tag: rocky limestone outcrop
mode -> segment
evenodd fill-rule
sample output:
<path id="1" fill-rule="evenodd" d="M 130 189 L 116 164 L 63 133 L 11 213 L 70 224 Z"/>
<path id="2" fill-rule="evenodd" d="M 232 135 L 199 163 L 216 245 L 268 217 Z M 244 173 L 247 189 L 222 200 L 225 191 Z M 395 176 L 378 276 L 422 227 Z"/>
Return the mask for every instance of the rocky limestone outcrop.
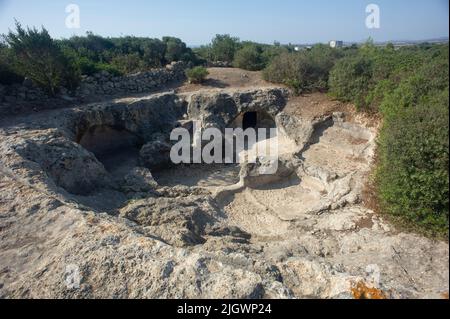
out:
<path id="1" fill-rule="evenodd" d="M 33 178 L 33 183 L 38 183 L 44 188 L 57 186 L 72 194 L 85 195 L 103 188 L 119 188 L 119 185 L 113 185 L 112 180 L 102 163 L 90 152 L 78 144 L 82 138 L 91 128 L 105 126 L 111 128 L 119 128 L 135 135 L 144 141 L 151 141 L 155 133 L 163 134 L 164 132 L 168 135 L 177 124 L 177 119 L 184 113 L 182 101 L 175 95 L 170 93 L 158 95 L 128 103 L 115 103 L 111 102 L 94 105 L 84 109 L 77 108 L 54 111 L 54 116 L 43 116 L 41 121 L 32 120 L 28 122 L 28 128 L 19 132 L 15 128 L 8 129 L 0 144 L 0 148 L 3 152 L 1 164 L 23 178 Z M 35 116 L 25 117 L 25 121 Z M 104 136 L 101 142 L 105 143 Z M 116 144 L 111 140 L 111 145 Z"/>
<path id="2" fill-rule="evenodd" d="M 146 168 L 140 167 L 134 167 L 124 178 L 123 183 L 121 186 L 122 191 L 128 194 L 131 193 L 149 193 L 154 190 L 158 187 L 158 183 L 154 179 L 150 170 Z"/>
<path id="3" fill-rule="evenodd" d="M 95 189 L 107 187 L 112 185 L 110 178 L 103 166 L 92 153 L 89 152 L 76 143 L 67 139 L 60 131 L 50 129 L 36 132 L 25 139 L 14 139 L 14 144 L 9 146 L 3 144 L 1 148 L 5 151 L 4 158 L 9 161 L 8 165 L 11 170 L 27 171 L 23 177 L 34 180 L 33 183 L 40 182 L 47 185 L 56 185 L 71 193 L 76 194 L 84 195 Z"/>
<path id="4" fill-rule="evenodd" d="M 363 185 L 371 168 L 377 132 L 356 121 L 346 121 L 342 113 L 306 121 L 283 112 L 286 99 L 284 90 L 267 89 L 241 92 L 205 92 L 179 96 L 173 93 L 159 94 L 137 99 L 89 105 L 21 118 L 0 128 L 0 298 L 351 298 L 372 297 L 395 298 L 439 298 L 448 292 L 448 244 L 399 231 L 361 203 Z M 152 149 L 152 143 L 165 142 L 171 129 L 199 119 L 205 127 L 224 127 L 245 111 L 263 111 L 273 117 L 286 140 L 294 141 L 295 147 L 288 147 L 279 159 L 277 171 L 271 175 L 261 174 L 261 169 L 270 164 L 262 159 L 255 163 L 241 164 L 240 183 L 226 187 L 171 187 L 158 184 L 151 168 L 141 166 L 138 152 L 135 164 L 119 168 L 121 179 L 106 169 L 93 153 L 86 150 L 76 142 L 93 127 L 108 126 L 107 130 L 120 128 L 142 139 L 142 147 Z M 217 197 L 217 189 L 228 191 Z M 147 159 L 155 155 L 149 150 Z"/>
<path id="5" fill-rule="evenodd" d="M 140 160 L 143 165 L 148 168 L 155 169 L 167 167 L 171 164 L 170 157 L 170 153 L 172 146 L 171 141 L 167 141 L 167 137 L 161 134 L 158 134 L 153 137 L 151 141 L 145 144 L 140 151 Z"/>
<path id="6" fill-rule="evenodd" d="M 178 247 L 197 245 L 205 242 L 204 236 L 206 235 L 207 229 L 216 222 L 220 215 L 211 198 L 203 196 L 195 196 L 189 195 L 184 197 L 158 197 L 150 198 L 134 201 L 121 210 L 120 216 L 129 220 L 133 221 L 142 226 L 144 233 L 161 238 L 164 241 Z"/>
<path id="7" fill-rule="evenodd" d="M 288 92 L 283 89 L 262 89 L 250 91 L 229 93 L 227 92 L 219 93 L 194 93 L 187 98 L 188 102 L 187 114 L 190 119 L 200 121 L 203 128 L 214 127 L 222 130 L 230 125 L 237 116 L 245 112 L 258 111 L 263 111 L 274 118 L 279 113 L 283 110 L 287 102 Z"/>

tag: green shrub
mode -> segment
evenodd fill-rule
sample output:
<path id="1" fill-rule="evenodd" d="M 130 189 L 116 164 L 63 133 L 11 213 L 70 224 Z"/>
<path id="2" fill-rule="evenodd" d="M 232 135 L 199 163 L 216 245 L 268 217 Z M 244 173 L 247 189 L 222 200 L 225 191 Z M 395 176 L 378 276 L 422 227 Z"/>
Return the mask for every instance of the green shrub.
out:
<path id="1" fill-rule="evenodd" d="M 55 95 L 59 88 L 63 86 L 70 87 L 76 86 L 79 79 L 79 75 L 71 60 L 64 55 L 61 49 L 51 37 L 46 29 L 39 31 L 35 28 L 25 30 L 17 21 L 16 23 L 16 32 L 10 31 L 5 37 L 6 42 L 11 48 L 16 57 L 16 63 L 17 69 L 22 76 L 30 78 L 33 82 L 41 87 L 51 95 Z"/>
<path id="2" fill-rule="evenodd" d="M 75 55 L 76 63 L 83 75 L 91 75 L 97 72 L 107 64 L 114 65 L 114 69 L 123 74 L 144 71 L 151 68 L 158 68 L 174 61 L 183 61 L 195 65 L 199 63 L 197 57 L 191 49 L 186 46 L 180 39 L 172 37 L 165 37 L 161 40 L 148 38 L 127 36 L 118 38 L 105 38 L 88 32 L 86 36 L 77 36 L 69 39 L 56 41 L 63 48 L 65 52 L 74 52 L 69 55 Z"/>
<path id="3" fill-rule="evenodd" d="M 125 75 L 115 66 L 110 64 L 104 63 L 99 63 L 95 65 L 97 72 L 105 71 L 109 73 L 114 76 L 120 76 Z"/>
<path id="4" fill-rule="evenodd" d="M 239 39 L 231 36 L 227 34 L 223 35 L 217 35 L 212 41 L 211 47 L 211 51 L 212 57 L 214 61 L 233 62 L 235 53 L 240 47 Z"/>
<path id="5" fill-rule="evenodd" d="M 294 54 L 288 53 L 284 53 L 273 59 L 272 63 L 269 64 L 263 72 L 263 78 L 268 81 L 275 83 L 283 83 L 287 79 L 291 79 L 296 77 L 295 70 L 293 69 L 295 62 L 295 58 Z"/>
<path id="6" fill-rule="evenodd" d="M 116 45 L 114 43 L 112 39 L 108 39 L 98 35 L 96 35 L 91 32 L 87 32 L 86 36 L 75 36 L 71 38 L 66 40 L 62 40 L 60 45 L 69 47 L 73 49 L 80 56 L 86 57 L 96 63 L 102 63 L 107 62 L 109 58 L 116 49 Z"/>
<path id="7" fill-rule="evenodd" d="M 22 83 L 24 79 L 24 78 L 15 72 L 13 70 L 10 66 L 2 61 L 0 61 L 0 84 L 7 85 L 9 85 L 17 83 Z"/>
<path id="8" fill-rule="evenodd" d="M 96 63 L 89 59 L 85 57 L 78 57 L 76 61 L 77 64 L 79 69 L 80 69 L 81 74 L 90 76 L 94 74 L 99 72 L 100 70 L 97 63 Z"/>
<path id="9" fill-rule="evenodd" d="M 196 66 L 198 67 L 195 67 L 186 71 L 186 75 L 188 78 L 190 83 L 203 83 L 209 74 L 208 70 L 204 67 L 200 66 Z"/>
<path id="10" fill-rule="evenodd" d="M 138 72 L 144 70 L 145 70 L 145 66 L 138 53 L 131 53 L 133 54 L 119 55 L 113 58 L 111 62 L 111 66 L 118 70 L 120 73 L 127 74 Z"/>
<path id="11" fill-rule="evenodd" d="M 255 45 L 248 45 L 237 51 L 235 55 L 233 64 L 235 67 L 251 71 L 258 71 L 264 69 L 265 65 L 262 54 L 262 49 Z"/>
<path id="12" fill-rule="evenodd" d="M 395 88 L 395 84 L 391 82 L 393 81 L 387 80 L 382 80 L 376 84 L 374 88 L 370 91 L 368 93 L 365 99 L 364 103 L 367 107 L 367 111 L 368 110 L 375 112 L 378 111 L 379 107 L 380 104 L 385 100 L 386 96 L 392 92 Z"/>
<path id="13" fill-rule="evenodd" d="M 288 78 L 283 81 L 283 85 L 284 84 L 293 90 L 294 94 L 294 95 L 298 95 L 302 94 L 305 88 L 303 84 L 300 80 L 293 78 Z"/>
<path id="14" fill-rule="evenodd" d="M 365 101 L 372 83 L 373 68 L 371 59 L 361 55 L 359 56 L 352 56 L 344 58 L 338 61 L 330 73 L 329 80 L 330 95 L 340 100 L 348 102 L 352 102 L 356 104 L 357 108 L 362 109 L 365 105 Z"/>
<path id="15" fill-rule="evenodd" d="M 180 39 L 172 37 L 164 37 L 163 40 L 166 46 L 165 59 L 167 63 L 169 63 L 173 61 L 180 61 L 187 48 L 185 43 L 180 40 Z"/>
<path id="16" fill-rule="evenodd" d="M 292 88 L 297 95 L 308 89 L 309 85 L 308 81 L 310 72 L 310 63 L 302 54 L 296 53 L 285 53 L 275 58 L 269 66 L 264 70 L 263 75 L 264 79 L 271 82 L 284 84 Z"/>
<path id="17" fill-rule="evenodd" d="M 16 83 L 23 83 L 24 78 L 20 75 L 14 70 L 14 58 L 11 54 L 10 50 L 6 47 L 0 45 L 0 84 L 9 85 Z"/>
<path id="18" fill-rule="evenodd" d="M 377 172 L 378 190 L 384 211 L 434 234 L 448 234 L 449 218 L 449 173 L 448 169 L 449 161 L 449 142 L 448 138 L 449 126 L 448 122 L 449 114 L 448 105 L 449 101 L 448 90 L 440 92 L 434 92 L 430 97 L 424 98 L 416 105 L 401 109 L 395 113 L 386 121 L 381 133 L 379 146 L 380 162 Z"/>
<path id="19" fill-rule="evenodd" d="M 212 62 L 214 59 L 211 45 L 203 45 L 199 47 L 193 49 L 194 52 L 199 58 L 204 60 L 208 62 Z"/>
<path id="20" fill-rule="evenodd" d="M 198 58 L 197 64 L 218 61 L 232 63 L 233 66 L 248 70 L 255 71 L 264 69 L 273 59 L 283 53 L 287 53 L 293 50 L 288 46 L 283 46 L 278 43 L 274 43 L 274 45 L 262 44 L 249 41 L 240 41 L 239 38 L 233 37 L 229 35 L 217 35 L 210 44 L 201 46 L 194 49 L 193 51 Z"/>
<path id="21" fill-rule="evenodd" d="M 287 47 L 279 45 L 265 45 L 262 47 L 262 51 L 261 56 L 263 60 L 264 64 L 264 68 L 268 66 L 275 58 L 282 54 L 284 54 L 289 53 L 289 49 Z"/>
<path id="22" fill-rule="evenodd" d="M 339 55 L 335 54 L 339 51 L 332 52 L 322 46 L 318 47 L 310 51 L 297 52 L 293 53 L 282 53 L 274 57 L 270 64 L 266 68 L 263 73 L 264 78 L 268 81 L 276 83 L 284 83 L 293 89 L 295 93 L 300 94 L 304 92 L 315 91 L 325 91 L 328 87 L 328 81 L 329 73 Z"/>

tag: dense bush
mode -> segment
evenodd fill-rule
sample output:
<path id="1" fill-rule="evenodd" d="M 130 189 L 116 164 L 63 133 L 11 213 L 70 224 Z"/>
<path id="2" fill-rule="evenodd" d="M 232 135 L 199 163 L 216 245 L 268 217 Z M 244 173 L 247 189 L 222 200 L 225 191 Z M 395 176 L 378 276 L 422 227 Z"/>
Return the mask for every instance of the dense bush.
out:
<path id="1" fill-rule="evenodd" d="M 188 64 L 193 65 L 199 65 L 201 62 L 192 50 L 186 46 L 184 42 L 177 38 L 171 37 L 164 37 L 163 40 L 166 49 L 165 50 L 164 60 L 162 62 L 165 64 L 170 63 L 176 61 L 182 61 Z"/>
<path id="2" fill-rule="evenodd" d="M 10 31 L 5 37 L 6 42 L 10 47 L 15 56 L 14 65 L 15 69 L 23 76 L 30 78 L 33 82 L 41 87 L 51 95 L 54 95 L 60 87 L 64 86 L 70 88 L 74 88 L 77 84 L 79 80 L 79 74 L 74 66 L 73 62 L 68 57 L 64 55 L 61 49 L 50 36 L 47 30 L 44 28 L 40 31 L 35 28 L 30 28 L 24 29 L 20 24 L 16 22 L 16 32 Z"/>
<path id="3" fill-rule="evenodd" d="M 198 58 L 199 59 L 204 60 L 198 63 L 213 62 L 227 62 L 236 67 L 251 71 L 258 71 L 263 69 L 276 57 L 283 53 L 291 52 L 294 50 L 289 46 L 283 46 L 278 43 L 271 45 L 263 44 L 247 41 L 241 41 L 237 38 L 226 35 L 217 35 L 210 44 L 196 48 L 194 51 Z"/>
<path id="4" fill-rule="evenodd" d="M 14 59 L 9 49 L 4 45 L 0 44 L 0 84 L 8 85 L 16 83 L 22 83 L 24 79 L 21 75 L 16 72 L 13 67 L 13 61 Z"/>
<path id="5" fill-rule="evenodd" d="M 112 58 L 111 62 L 111 66 L 118 71 L 123 74 L 128 74 L 137 72 L 146 68 L 138 53 L 130 53 L 132 54 L 119 55 Z"/>
<path id="6" fill-rule="evenodd" d="M 390 117 L 383 127 L 380 137 L 380 163 L 377 174 L 379 193 L 383 209 L 387 212 L 403 220 L 411 222 L 416 226 L 420 226 L 429 232 L 444 234 L 448 231 L 449 211 L 449 173 L 448 169 L 449 161 L 449 144 L 448 137 L 449 127 L 448 90 L 434 93 L 416 105 L 401 109 Z"/>
<path id="7" fill-rule="evenodd" d="M 273 59 L 270 65 L 264 70 L 263 75 L 264 79 L 271 82 L 278 83 L 283 83 L 288 85 L 295 90 L 298 95 L 301 92 L 304 85 L 304 81 L 302 67 L 301 56 L 296 53 L 284 53 Z"/>
<path id="8" fill-rule="evenodd" d="M 96 73 L 104 71 L 114 76 L 121 76 L 125 74 L 115 66 L 116 65 L 105 63 L 99 63 L 97 64 L 96 65 Z"/>
<path id="9" fill-rule="evenodd" d="M 211 45 L 203 45 L 193 49 L 193 52 L 201 59 L 205 61 L 205 65 L 208 62 L 213 62 L 214 60 L 213 54 L 212 52 Z"/>
<path id="10" fill-rule="evenodd" d="M 61 40 L 59 44 L 62 47 L 67 47 L 75 51 L 78 56 L 86 58 L 94 62 L 104 62 L 109 59 L 109 56 L 114 48 L 114 43 L 109 39 L 104 38 L 100 36 L 95 35 L 89 31 L 85 36 L 74 36 L 69 39 Z"/>
<path id="11" fill-rule="evenodd" d="M 211 54 L 213 61 L 229 62 L 229 63 L 233 62 L 235 54 L 240 47 L 240 40 L 227 34 L 223 35 L 218 35 L 212 40 L 211 47 Z"/>
<path id="12" fill-rule="evenodd" d="M 190 83 L 203 83 L 208 75 L 209 74 L 208 70 L 204 67 L 200 66 L 196 66 L 198 67 L 195 67 L 186 71 L 186 76 L 187 76 Z"/>
<path id="13" fill-rule="evenodd" d="M 257 71 L 261 70 L 265 67 L 265 63 L 264 58 L 262 54 L 263 52 L 262 48 L 256 45 L 252 44 L 244 47 L 235 53 L 233 65 L 239 68 L 251 71 Z"/>
<path id="14" fill-rule="evenodd" d="M 414 46 L 395 50 L 392 45 L 384 48 L 377 48 L 372 43 L 367 44 L 338 61 L 330 74 L 329 84 L 331 95 L 341 100 L 355 103 L 359 109 L 372 111 L 376 112 L 383 102 L 384 97 L 406 79 L 412 83 L 408 84 L 416 87 L 414 91 L 417 96 L 423 96 L 428 87 L 434 82 L 444 80 L 449 77 L 442 73 L 448 65 L 448 46 Z M 423 67 L 428 67 L 428 75 L 426 80 L 410 77 Z"/>
<path id="15" fill-rule="evenodd" d="M 275 56 L 271 62 L 264 71 L 264 78 L 268 81 L 276 83 L 284 83 L 293 89 L 297 95 L 303 92 L 318 90 L 323 91 L 328 88 L 328 81 L 329 73 L 335 62 L 340 57 L 341 52 L 337 50 L 332 50 L 325 46 L 319 45 L 308 51 L 285 53 Z"/>
<path id="16" fill-rule="evenodd" d="M 349 56 L 338 61 L 330 73 L 329 84 L 331 89 L 330 94 L 336 98 L 348 102 L 354 102 L 358 108 L 361 108 L 369 91 L 369 87 L 371 86 L 373 73 L 371 60 L 364 56 Z"/>
<path id="17" fill-rule="evenodd" d="M 71 52 L 71 55 L 75 57 L 76 63 L 84 75 L 91 75 L 101 70 L 109 69 L 116 74 L 126 74 L 161 67 L 174 61 L 182 61 L 195 65 L 200 62 L 192 50 L 185 45 L 180 39 L 172 37 L 164 37 L 162 40 L 127 36 L 119 38 L 105 38 L 89 33 L 84 37 L 73 37 L 69 39 L 59 41 L 60 46 L 64 48 L 64 52 Z"/>

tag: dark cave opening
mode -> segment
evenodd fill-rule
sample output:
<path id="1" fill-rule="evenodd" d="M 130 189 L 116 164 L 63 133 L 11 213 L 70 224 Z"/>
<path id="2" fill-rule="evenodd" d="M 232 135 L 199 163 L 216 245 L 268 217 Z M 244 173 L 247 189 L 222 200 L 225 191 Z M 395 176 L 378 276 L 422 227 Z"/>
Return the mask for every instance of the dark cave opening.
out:
<path id="1" fill-rule="evenodd" d="M 139 152 L 144 143 L 143 139 L 137 135 L 122 127 L 106 125 L 97 125 L 91 127 L 79 138 L 78 143 L 86 149 L 95 155 L 97 159 L 101 162 L 110 173 L 115 173 L 123 170 L 126 171 L 129 167 L 138 165 Z"/>
<path id="2" fill-rule="evenodd" d="M 258 116 L 257 112 L 246 112 L 243 117 L 242 124 L 243 131 L 249 128 L 256 128 L 257 126 L 258 120 Z"/>

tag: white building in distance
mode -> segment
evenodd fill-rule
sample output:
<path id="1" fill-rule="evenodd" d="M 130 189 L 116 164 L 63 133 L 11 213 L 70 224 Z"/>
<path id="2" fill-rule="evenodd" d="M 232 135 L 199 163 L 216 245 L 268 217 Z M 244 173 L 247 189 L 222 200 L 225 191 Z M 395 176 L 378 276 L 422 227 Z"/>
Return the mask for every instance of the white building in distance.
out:
<path id="1" fill-rule="evenodd" d="M 343 47 L 344 44 L 343 41 L 341 41 L 333 40 L 329 42 L 330 47 L 333 48 L 339 48 Z"/>

